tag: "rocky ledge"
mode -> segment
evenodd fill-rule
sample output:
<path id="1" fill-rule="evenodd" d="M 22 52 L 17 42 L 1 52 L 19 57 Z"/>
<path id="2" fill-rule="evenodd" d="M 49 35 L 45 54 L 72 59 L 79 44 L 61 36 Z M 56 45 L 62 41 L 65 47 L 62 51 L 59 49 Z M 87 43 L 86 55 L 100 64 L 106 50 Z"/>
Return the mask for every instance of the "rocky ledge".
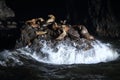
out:
<path id="1" fill-rule="evenodd" d="M 74 25 L 68 24 L 66 20 L 62 20 L 58 22 L 56 22 L 56 17 L 52 14 L 48 15 L 48 19 L 45 19 L 41 17 L 39 18 L 35 18 L 25 21 L 21 21 L 23 22 L 19 24 L 20 21 L 16 22 L 15 17 L 15 15 L 13 11 L 6 5 L 5 0 L 1 0 L 0 3 L 0 45 L 0 50 L 3 49 L 14 49 L 23 47 L 28 46 L 33 50 L 38 52 L 43 45 L 40 41 L 43 40 L 47 41 L 47 43 L 51 44 L 51 47 L 55 45 L 64 41 L 67 42 L 73 42 L 77 44 L 79 44 L 75 47 L 80 47 L 79 45 L 83 45 L 81 44 L 86 43 L 86 46 L 84 46 L 85 51 L 86 50 L 92 47 L 90 44 L 94 39 L 95 38 L 91 35 L 90 34 L 87 29 L 86 26 L 80 24 L 76 25 Z"/>
<path id="2" fill-rule="evenodd" d="M 91 35 L 90 34 L 87 29 L 84 25 L 72 25 L 68 24 L 66 20 L 61 21 L 57 22 L 56 21 L 56 17 L 54 15 L 50 14 L 49 16 L 48 14 L 48 19 L 46 19 L 46 20 L 41 17 L 39 18 L 35 18 L 25 21 L 25 22 L 21 29 L 21 34 L 20 38 L 16 41 L 16 48 L 18 48 L 28 46 L 34 50 L 37 51 L 39 51 L 42 46 L 43 46 L 40 42 L 41 40 L 45 40 L 46 41 L 50 44 L 52 44 L 52 46 L 51 47 L 58 43 L 63 42 L 61 41 L 69 42 L 73 42 L 79 45 L 84 44 L 82 43 L 86 43 L 86 46 L 84 46 L 85 51 L 86 50 L 91 48 L 92 46 L 90 45 L 91 41 L 93 41 L 95 38 Z M 78 45 L 77 47 L 79 47 Z"/>

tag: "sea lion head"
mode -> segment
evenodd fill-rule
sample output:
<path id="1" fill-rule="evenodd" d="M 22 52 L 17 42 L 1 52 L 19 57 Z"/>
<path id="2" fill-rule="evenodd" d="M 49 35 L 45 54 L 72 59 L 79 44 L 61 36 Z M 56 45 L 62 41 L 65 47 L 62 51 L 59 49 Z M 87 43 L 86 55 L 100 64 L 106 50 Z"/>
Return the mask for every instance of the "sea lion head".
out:
<path id="1" fill-rule="evenodd" d="M 91 35 L 89 35 L 89 40 L 95 40 L 95 38 Z"/>
<path id="2" fill-rule="evenodd" d="M 39 22 L 44 22 L 45 20 L 43 18 L 39 18 L 37 19 L 41 21 Z"/>
<path id="3" fill-rule="evenodd" d="M 55 19 L 55 16 L 51 14 L 47 16 L 51 18 L 51 19 Z"/>
<path id="4" fill-rule="evenodd" d="M 51 23 L 55 22 L 55 16 L 51 14 L 47 16 L 50 18 L 46 21 L 47 24 L 51 24 Z"/>
<path id="5" fill-rule="evenodd" d="M 62 25 L 63 30 L 66 32 L 68 32 L 70 28 L 66 25 Z"/>
<path id="6" fill-rule="evenodd" d="M 61 20 L 60 23 L 65 25 L 67 21 L 68 20 Z"/>

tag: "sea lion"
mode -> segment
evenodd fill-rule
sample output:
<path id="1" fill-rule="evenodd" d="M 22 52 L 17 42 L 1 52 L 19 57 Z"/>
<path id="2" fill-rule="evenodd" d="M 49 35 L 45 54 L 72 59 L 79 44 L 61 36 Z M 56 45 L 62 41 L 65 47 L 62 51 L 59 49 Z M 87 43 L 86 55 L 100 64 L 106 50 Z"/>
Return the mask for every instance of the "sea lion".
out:
<path id="1" fill-rule="evenodd" d="M 41 21 L 39 22 L 44 22 L 45 20 L 44 19 L 40 17 L 41 18 L 36 19 L 39 20 Z"/>
<path id="2" fill-rule="evenodd" d="M 82 36 L 86 39 L 89 40 L 94 40 L 94 37 L 91 35 L 90 34 L 87 29 L 84 25 L 79 25 L 78 27 Z"/>
<path id="3" fill-rule="evenodd" d="M 41 27 L 44 23 L 45 25 L 45 20 L 44 19 L 40 17 L 41 18 L 37 18 L 36 20 L 36 24 L 39 24 Z"/>
<path id="4" fill-rule="evenodd" d="M 66 25 L 62 25 L 63 31 L 64 29 L 67 33 L 68 32 L 70 28 Z"/>
<path id="5" fill-rule="evenodd" d="M 67 20 L 61 20 L 60 23 L 64 25 L 66 24 Z"/>
<path id="6" fill-rule="evenodd" d="M 51 14 L 47 16 L 50 18 L 45 22 L 49 24 L 54 22 L 55 20 L 55 16 Z"/>
<path id="7" fill-rule="evenodd" d="M 25 22 L 27 25 L 33 26 L 32 27 L 34 28 L 39 27 L 39 24 L 36 23 L 38 19 L 32 19 Z"/>
<path id="8" fill-rule="evenodd" d="M 57 30 L 61 28 L 60 24 L 59 26 L 55 21 L 52 26 L 53 31 L 54 30 Z"/>
<path id="9" fill-rule="evenodd" d="M 43 35 L 47 33 L 47 31 L 36 31 L 36 35 Z"/>
<path id="10" fill-rule="evenodd" d="M 68 30 L 69 32 L 69 27 L 66 25 L 62 25 L 62 31 L 63 31 L 56 39 L 56 40 L 60 40 L 64 39 L 64 38 L 67 34 Z"/>

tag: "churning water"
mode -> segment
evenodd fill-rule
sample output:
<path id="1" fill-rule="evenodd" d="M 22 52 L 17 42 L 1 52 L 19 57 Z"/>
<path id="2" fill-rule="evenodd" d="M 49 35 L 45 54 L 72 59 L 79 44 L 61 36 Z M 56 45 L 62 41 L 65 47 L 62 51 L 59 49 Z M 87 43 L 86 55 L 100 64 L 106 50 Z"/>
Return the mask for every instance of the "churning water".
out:
<path id="1" fill-rule="evenodd" d="M 23 63 L 19 57 L 19 55 L 25 55 L 21 57 L 23 57 L 29 59 L 33 59 L 40 62 L 54 64 L 60 64 L 58 65 L 63 64 L 93 64 L 102 62 L 106 62 L 114 60 L 118 58 L 119 56 L 119 55 L 116 50 L 113 49 L 110 44 L 103 43 L 97 40 L 95 42 L 94 40 L 91 44 L 93 47 L 87 50 L 86 50 L 79 48 L 75 47 L 77 46 L 77 44 L 73 42 L 69 43 L 65 42 L 64 41 L 55 45 L 53 46 L 55 47 L 51 47 L 50 44 L 45 41 L 40 41 L 43 45 L 43 46 L 40 50 L 40 52 L 32 51 L 30 48 L 26 47 L 18 49 L 14 51 L 10 51 L 6 50 L 0 53 L 0 55 L 1 59 L 0 64 L 5 65 L 7 64 L 4 64 L 10 60 L 15 63 L 20 65 L 23 64 Z M 84 43 L 80 45 L 78 46 L 82 46 L 86 44 Z"/>
<path id="2" fill-rule="evenodd" d="M 76 47 L 75 45 L 77 44 L 72 45 L 67 43 L 60 43 L 55 46 L 53 47 L 55 48 L 50 48 L 52 47 L 48 46 L 46 42 L 43 43 L 44 45 L 42 49 L 41 48 L 41 52 L 45 55 L 44 57 L 35 53 L 32 54 L 34 55 L 30 55 L 36 59 L 36 60 L 41 61 L 46 63 L 59 64 L 89 64 L 102 62 L 106 62 L 114 60 L 119 56 L 117 52 L 112 49 L 109 44 L 104 44 L 99 41 L 95 41 L 97 42 L 93 42 L 92 45 L 94 47 L 88 50 L 85 50 L 77 48 Z"/>

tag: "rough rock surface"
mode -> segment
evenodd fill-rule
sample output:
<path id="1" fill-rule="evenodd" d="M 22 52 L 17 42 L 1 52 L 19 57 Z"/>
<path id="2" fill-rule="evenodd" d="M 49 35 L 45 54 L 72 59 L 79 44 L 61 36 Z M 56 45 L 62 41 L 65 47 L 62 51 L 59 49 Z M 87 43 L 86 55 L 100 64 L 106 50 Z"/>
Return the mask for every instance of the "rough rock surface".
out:
<path id="1" fill-rule="evenodd" d="M 69 44 L 70 43 L 68 42 L 77 44 L 76 47 L 80 49 L 82 47 L 78 45 L 83 45 L 85 42 L 85 45 L 83 46 L 84 50 L 88 50 L 88 49 L 92 48 L 91 43 L 91 41 L 94 39 L 88 38 L 91 36 L 88 31 L 86 27 L 85 29 L 85 26 L 81 25 L 72 25 L 68 24 L 70 25 L 63 23 L 65 24 L 61 23 L 58 23 L 53 20 L 52 22 L 48 23 L 47 20 L 41 25 L 42 22 L 40 21 L 39 23 L 38 20 L 40 18 L 33 20 L 33 19 L 27 21 L 27 23 L 22 26 L 20 39 L 18 40 L 17 40 L 16 44 L 16 48 L 19 48 L 27 46 L 34 50 L 34 51 L 38 51 L 42 48 L 43 44 L 44 43 L 41 43 L 42 40 L 45 41 L 51 45 L 51 47 L 55 47 L 53 46 L 59 43 L 62 43 L 63 41 Z M 90 35 L 88 35 L 86 37 L 86 33 Z M 37 25 L 35 28 L 34 25 Z M 85 34 L 83 33 L 84 31 L 85 33 Z M 30 22 L 29 24 L 28 21 Z"/>
<path id="2" fill-rule="evenodd" d="M 11 8 L 10 8 L 6 5 L 6 1 L 4 0 L 0 0 L 0 42 L 1 46 L 0 44 L 0 50 L 5 49 L 10 49 L 14 47 L 16 39 L 20 36 L 17 35 L 19 35 L 19 31 L 17 27 L 17 22 L 14 20 L 15 14 Z"/>
<path id="3" fill-rule="evenodd" d="M 3 20 L 4 20 L 11 17 L 15 17 L 15 15 L 11 8 L 7 7 L 6 2 L 5 4 L 5 0 L 0 0 L 0 19 Z"/>

